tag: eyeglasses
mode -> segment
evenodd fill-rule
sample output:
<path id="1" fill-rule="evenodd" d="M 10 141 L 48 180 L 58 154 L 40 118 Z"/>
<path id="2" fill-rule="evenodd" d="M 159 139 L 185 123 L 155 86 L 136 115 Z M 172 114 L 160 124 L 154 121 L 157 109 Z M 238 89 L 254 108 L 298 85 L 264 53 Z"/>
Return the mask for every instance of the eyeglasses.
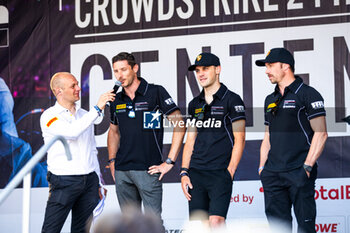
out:
<path id="1" fill-rule="evenodd" d="M 129 118 L 135 118 L 135 113 L 132 103 L 127 103 L 126 108 L 129 110 L 128 115 Z"/>
<path id="2" fill-rule="evenodd" d="M 210 110 L 210 106 L 209 105 L 205 103 L 202 107 L 200 112 L 198 114 L 198 120 L 203 120 L 205 115 L 205 113 L 206 113 Z"/>

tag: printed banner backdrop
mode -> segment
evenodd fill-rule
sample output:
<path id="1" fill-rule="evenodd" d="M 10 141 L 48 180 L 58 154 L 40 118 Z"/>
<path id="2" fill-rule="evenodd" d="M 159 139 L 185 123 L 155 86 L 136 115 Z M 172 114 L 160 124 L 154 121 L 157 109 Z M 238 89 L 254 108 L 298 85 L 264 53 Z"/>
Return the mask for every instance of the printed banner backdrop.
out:
<path id="1" fill-rule="evenodd" d="M 126 51 L 134 54 L 140 65 L 139 75 L 148 81 L 164 86 L 185 115 L 188 102 L 201 91 L 193 72 L 188 72 L 187 68 L 201 51 L 211 51 L 220 57 L 222 68 L 220 79 L 230 89 L 242 97 L 247 108 L 247 141 L 243 157 L 236 174 L 228 218 L 234 226 L 235 219 L 264 220 L 263 203 L 263 194 L 257 171 L 259 160 L 259 150 L 264 131 L 262 107 L 266 96 L 275 88 L 266 77 L 264 68 L 255 66 L 254 61 L 265 57 L 271 47 L 285 47 L 294 54 L 296 62 L 296 72 L 304 81 L 317 89 L 325 99 L 329 137 L 324 151 L 320 159 L 316 193 L 318 207 L 317 232 L 350 232 L 350 154 L 350 127 L 343 119 L 350 115 L 350 0 L 344 0 L 191 0 L 54 0 L 50 1 L 34 0 L 0 0 L 0 79 L 1 126 L 0 143 L 0 188 L 5 187 L 8 182 L 43 144 L 39 122 L 41 113 L 56 102 L 49 88 L 50 77 L 61 70 L 71 72 L 79 81 L 82 88 L 80 105 L 87 110 L 94 106 L 100 94 L 112 88 L 115 83 L 110 59 L 119 52 Z M 181 231 L 184 222 L 188 217 L 187 203 L 182 196 L 178 175 L 181 162 L 181 151 L 176 166 L 164 177 L 164 191 L 163 216 L 168 232 Z M 112 204 L 106 209 L 118 209 L 107 162 L 106 140 L 109 123 L 107 112 L 102 122 L 94 126 L 99 153 L 99 159 L 104 181 L 108 186 L 111 194 L 108 198 Z M 40 229 L 47 195 L 47 188 L 32 190 L 39 195 L 33 205 L 42 206 L 34 209 L 32 229 Z M 47 187 L 45 158 L 33 170 L 33 187 Z M 7 201 L 1 208 L 0 227 L 7 226 L 13 221 L 15 214 L 10 217 L 7 207 L 19 204 Z M 165 132 L 163 154 L 166 158 L 171 142 L 171 131 Z"/>

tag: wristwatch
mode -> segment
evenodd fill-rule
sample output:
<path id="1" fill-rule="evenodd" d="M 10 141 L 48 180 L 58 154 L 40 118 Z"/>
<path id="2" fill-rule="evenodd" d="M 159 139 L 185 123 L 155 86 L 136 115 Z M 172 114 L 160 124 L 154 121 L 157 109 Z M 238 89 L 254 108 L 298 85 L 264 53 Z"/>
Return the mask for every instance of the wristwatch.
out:
<path id="1" fill-rule="evenodd" d="M 303 167 L 305 170 L 305 171 L 310 172 L 312 171 L 312 166 L 304 164 Z"/>
<path id="2" fill-rule="evenodd" d="M 168 158 L 164 161 L 168 164 L 170 164 L 174 165 L 176 163 L 173 161 L 169 158 Z"/>
<path id="3" fill-rule="evenodd" d="M 109 159 L 108 162 L 109 164 L 113 162 L 115 162 L 116 158 L 111 158 L 113 159 Z"/>

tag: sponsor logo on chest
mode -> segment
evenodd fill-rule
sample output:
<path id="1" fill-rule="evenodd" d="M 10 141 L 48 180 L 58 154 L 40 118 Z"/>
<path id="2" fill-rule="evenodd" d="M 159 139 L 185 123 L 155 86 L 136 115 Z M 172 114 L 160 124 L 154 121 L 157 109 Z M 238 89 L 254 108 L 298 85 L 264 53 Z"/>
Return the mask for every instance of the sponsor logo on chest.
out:
<path id="1" fill-rule="evenodd" d="M 149 103 L 147 102 L 138 102 L 136 103 L 135 104 L 135 111 L 148 110 L 149 106 Z"/>
<path id="2" fill-rule="evenodd" d="M 212 106 L 211 109 L 211 114 L 214 115 L 223 115 L 224 113 L 224 107 L 222 106 Z"/>
<path id="3" fill-rule="evenodd" d="M 296 104 L 295 100 L 284 100 L 283 107 L 284 108 L 296 108 Z"/>

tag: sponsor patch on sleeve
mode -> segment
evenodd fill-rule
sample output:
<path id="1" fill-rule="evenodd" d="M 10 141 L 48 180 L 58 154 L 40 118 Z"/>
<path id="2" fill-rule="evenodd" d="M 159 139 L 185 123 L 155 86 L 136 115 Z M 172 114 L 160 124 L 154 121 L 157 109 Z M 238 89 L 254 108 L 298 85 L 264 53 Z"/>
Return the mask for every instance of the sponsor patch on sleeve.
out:
<path id="1" fill-rule="evenodd" d="M 171 105 L 175 103 L 174 102 L 172 98 L 169 98 L 165 100 L 165 102 L 167 105 Z"/>
<path id="2" fill-rule="evenodd" d="M 59 119 L 56 117 L 55 117 L 51 119 L 51 121 L 50 119 L 46 125 L 48 127 L 54 122 Z"/>
<path id="3" fill-rule="evenodd" d="M 323 101 L 318 101 L 311 103 L 312 108 L 315 109 L 319 109 L 324 108 L 324 104 Z"/>
<path id="4" fill-rule="evenodd" d="M 244 106 L 242 105 L 235 105 L 237 106 L 233 106 L 235 107 L 235 111 L 238 112 L 245 112 Z"/>

